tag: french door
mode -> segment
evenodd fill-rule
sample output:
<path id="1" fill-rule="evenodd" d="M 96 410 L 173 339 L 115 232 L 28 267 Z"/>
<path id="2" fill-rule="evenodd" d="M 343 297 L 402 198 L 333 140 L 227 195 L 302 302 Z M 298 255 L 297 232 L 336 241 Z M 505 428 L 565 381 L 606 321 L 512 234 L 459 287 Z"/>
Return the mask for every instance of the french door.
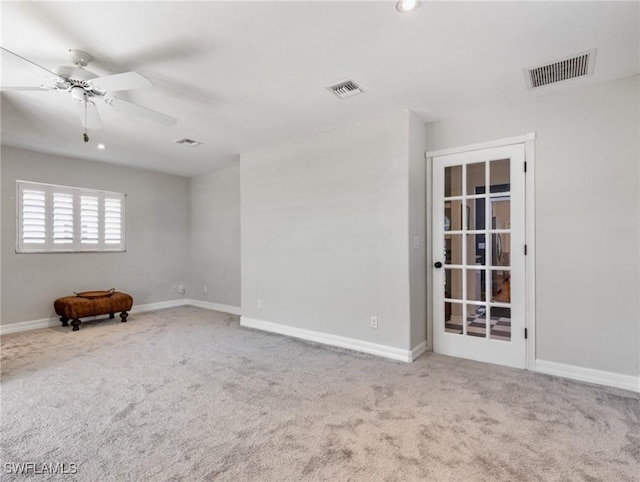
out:
<path id="1" fill-rule="evenodd" d="M 525 152 L 524 143 L 433 157 L 433 300 L 433 315 L 434 351 L 443 354 L 521 368 L 526 367 L 525 314 Z"/>

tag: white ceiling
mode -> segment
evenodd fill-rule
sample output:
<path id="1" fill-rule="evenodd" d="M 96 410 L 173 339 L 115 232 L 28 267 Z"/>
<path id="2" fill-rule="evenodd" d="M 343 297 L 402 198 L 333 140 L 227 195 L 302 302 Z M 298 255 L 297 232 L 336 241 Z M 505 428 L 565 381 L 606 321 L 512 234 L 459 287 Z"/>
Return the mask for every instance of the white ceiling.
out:
<path id="1" fill-rule="evenodd" d="M 119 97 L 179 118 L 177 125 L 168 128 L 141 118 L 122 115 L 107 106 L 98 104 L 105 128 L 89 132 L 90 143 L 82 142 L 83 129 L 69 94 L 57 92 L 2 92 L 2 144 L 188 176 L 192 176 L 226 166 L 240 153 L 334 129 L 391 109 L 409 108 L 426 122 L 449 117 L 460 111 L 492 103 L 510 102 L 639 73 L 639 2 L 425 2 L 412 14 L 397 14 L 394 2 L 270 2 L 1 2 L 1 45 L 49 68 L 68 64 L 67 49 L 86 49 L 96 60 L 87 68 L 100 76 L 133 70 L 151 79 L 156 89 L 123 92 Z M 597 47 L 595 75 L 528 92 L 522 70 L 585 51 Z M 44 71 L 2 53 L 2 85 L 40 85 L 47 75 Z M 366 92 L 362 95 L 340 101 L 325 89 L 326 84 L 353 78 Z M 185 136 L 205 143 L 195 148 L 176 145 L 171 141 Z M 99 152 L 94 145 L 101 141 L 109 148 Z"/>

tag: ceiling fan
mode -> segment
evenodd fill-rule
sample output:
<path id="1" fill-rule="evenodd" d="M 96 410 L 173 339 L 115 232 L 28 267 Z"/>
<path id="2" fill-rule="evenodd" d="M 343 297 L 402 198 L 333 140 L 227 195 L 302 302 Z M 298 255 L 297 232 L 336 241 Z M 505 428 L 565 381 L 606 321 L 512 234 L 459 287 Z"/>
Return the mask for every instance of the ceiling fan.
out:
<path id="1" fill-rule="evenodd" d="M 94 58 L 88 53 L 80 50 L 68 50 L 74 66 L 62 66 L 56 67 L 51 70 L 44 67 L 1 46 L 0 48 L 4 51 L 47 72 L 49 85 L 43 84 L 39 86 L 0 86 L 0 91 L 33 91 L 48 90 L 69 92 L 72 99 L 76 103 L 82 124 L 85 130 L 83 135 L 84 141 L 88 143 L 87 129 L 100 129 L 103 125 L 96 106 L 96 100 L 103 100 L 106 104 L 123 112 L 129 113 L 140 116 L 167 126 L 175 125 L 177 120 L 173 117 L 118 98 L 112 95 L 113 92 L 143 88 L 152 88 L 153 85 L 149 79 L 133 71 L 101 77 L 85 68 Z"/>

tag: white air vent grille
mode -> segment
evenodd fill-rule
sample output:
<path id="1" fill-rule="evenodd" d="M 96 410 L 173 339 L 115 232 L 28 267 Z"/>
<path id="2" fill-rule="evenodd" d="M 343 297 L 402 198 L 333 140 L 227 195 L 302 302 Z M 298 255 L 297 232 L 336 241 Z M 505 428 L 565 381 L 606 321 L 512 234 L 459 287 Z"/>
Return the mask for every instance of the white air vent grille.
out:
<path id="1" fill-rule="evenodd" d="M 201 142 L 186 138 L 182 138 L 174 141 L 174 143 L 184 145 L 188 147 L 196 147 L 202 144 Z"/>
<path id="2" fill-rule="evenodd" d="M 595 58 L 596 49 L 594 49 L 575 56 L 530 69 L 525 70 L 525 74 L 527 85 L 529 89 L 539 87 L 592 74 Z"/>
<path id="3" fill-rule="evenodd" d="M 354 96 L 363 93 L 363 90 L 354 82 L 349 80 L 325 87 L 330 91 L 335 94 L 338 98 L 342 99 Z"/>

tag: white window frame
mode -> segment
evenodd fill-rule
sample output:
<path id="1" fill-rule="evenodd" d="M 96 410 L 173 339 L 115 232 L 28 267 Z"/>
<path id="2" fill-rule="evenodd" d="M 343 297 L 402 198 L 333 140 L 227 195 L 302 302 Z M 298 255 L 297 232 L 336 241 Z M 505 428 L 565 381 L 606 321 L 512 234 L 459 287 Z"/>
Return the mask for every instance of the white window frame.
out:
<path id="1" fill-rule="evenodd" d="M 21 180 L 16 180 L 16 253 L 65 253 L 88 252 L 126 252 L 125 220 L 126 216 L 126 194 L 122 193 L 34 182 Z M 23 193 L 24 189 L 41 191 L 45 192 L 45 243 L 25 243 L 23 239 Z M 53 201 L 54 193 L 72 194 L 73 198 L 73 240 L 69 243 L 54 244 L 53 235 Z M 98 198 L 99 226 L 99 235 L 97 243 L 83 243 L 81 237 L 81 223 L 80 202 L 81 196 L 92 196 Z M 105 242 L 105 198 L 121 200 L 121 222 L 120 226 L 121 238 L 120 243 L 109 244 Z"/>

